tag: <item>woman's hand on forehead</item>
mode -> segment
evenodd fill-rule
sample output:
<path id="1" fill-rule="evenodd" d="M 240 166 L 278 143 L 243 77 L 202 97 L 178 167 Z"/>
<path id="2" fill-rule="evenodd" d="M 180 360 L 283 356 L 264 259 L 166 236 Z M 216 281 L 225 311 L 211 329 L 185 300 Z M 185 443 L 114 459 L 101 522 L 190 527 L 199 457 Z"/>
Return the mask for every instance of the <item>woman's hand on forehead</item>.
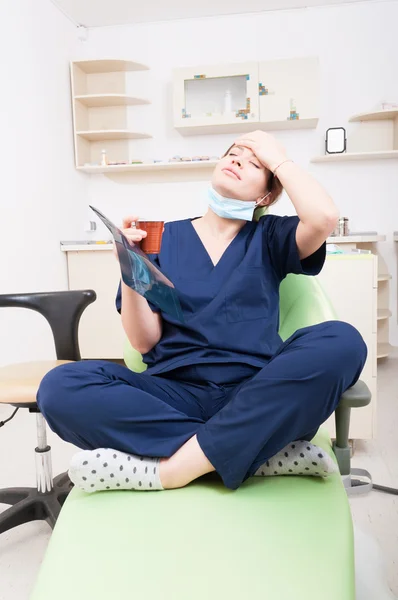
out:
<path id="1" fill-rule="evenodd" d="M 256 156 L 252 150 L 242 145 L 235 144 L 237 145 L 232 146 L 230 152 L 237 150 L 238 151 L 242 154 L 247 152 L 249 156 L 249 157 Z"/>
<path id="2" fill-rule="evenodd" d="M 266 168 L 273 172 L 280 163 L 288 158 L 285 148 L 283 146 L 275 137 L 268 133 L 263 131 L 254 131 L 254 132 L 242 135 L 235 142 L 235 147 L 240 149 L 245 148 L 249 149 Z"/>

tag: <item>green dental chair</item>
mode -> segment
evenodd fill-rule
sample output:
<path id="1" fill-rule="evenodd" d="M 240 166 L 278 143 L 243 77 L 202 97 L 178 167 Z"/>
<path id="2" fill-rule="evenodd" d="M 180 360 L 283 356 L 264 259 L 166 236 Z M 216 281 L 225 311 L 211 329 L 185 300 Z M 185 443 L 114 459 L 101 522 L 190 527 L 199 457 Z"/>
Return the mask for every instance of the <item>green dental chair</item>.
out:
<path id="1" fill-rule="evenodd" d="M 287 476 L 249 478 L 236 492 L 226 489 L 214 473 L 195 481 L 185 488 L 165 492 L 137 493 L 126 491 L 105 492 L 87 495 L 74 487 L 65 501 L 50 541 L 31 600 L 134 600 L 269 600 L 354 600 L 354 555 L 352 521 L 346 491 L 338 473 L 325 480 L 313 477 Z M 284 340 L 297 329 L 336 317 L 316 278 L 290 275 L 280 285 L 280 334 Z M 342 475 L 350 475 L 350 452 L 348 444 L 348 427 L 351 407 L 364 406 L 370 402 L 370 394 L 364 382 L 359 382 L 342 396 L 336 415 L 336 440 L 333 446 L 327 433 L 321 429 L 313 440 L 338 461 Z M 125 360 L 127 366 L 136 371 L 145 370 L 140 355 L 126 343 Z"/>

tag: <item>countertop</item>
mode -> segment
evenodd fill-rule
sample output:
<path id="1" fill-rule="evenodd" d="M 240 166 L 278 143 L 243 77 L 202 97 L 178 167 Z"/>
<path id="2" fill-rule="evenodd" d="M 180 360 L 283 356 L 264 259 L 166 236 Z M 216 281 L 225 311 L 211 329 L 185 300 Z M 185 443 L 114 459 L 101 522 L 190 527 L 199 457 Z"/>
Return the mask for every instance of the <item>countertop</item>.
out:
<path id="1" fill-rule="evenodd" d="M 386 240 L 386 236 L 377 234 L 377 232 L 361 232 L 357 233 L 352 233 L 346 236 L 331 236 L 327 239 L 327 243 L 341 244 L 342 243 L 372 243 L 381 242 Z"/>
<path id="2" fill-rule="evenodd" d="M 327 243 L 335 244 L 354 243 L 372 243 L 381 242 L 386 240 L 386 236 L 377 234 L 377 232 L 362 232 L 358 233 L 354 233 L 346 236 L 332 236 L 327 239 Z M 74 251 L 109 251 L 113 249 L 113 242 L 105 242 L 85 241 L 61 241 L 60 244 L 61 251 L 65 252 Z M 394 233 L 394 240 L 398 242 L 398 231 Z"/>
<path id="3" fill-rule="evenodd" d="M 65 252 L 74 251 L 109 251 L 113 249 L 113 242 L 107 242 L 85 241 L 60 241 L 60 247 L 61 251 Z"/>

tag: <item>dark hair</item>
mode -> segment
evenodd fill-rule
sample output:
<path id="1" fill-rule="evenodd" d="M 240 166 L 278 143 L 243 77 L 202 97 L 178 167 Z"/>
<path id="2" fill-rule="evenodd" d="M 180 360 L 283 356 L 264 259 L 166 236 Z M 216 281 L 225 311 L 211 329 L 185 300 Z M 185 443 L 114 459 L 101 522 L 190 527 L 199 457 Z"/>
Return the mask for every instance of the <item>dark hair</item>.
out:
<path id="1" fill-rule="evenodd" d="M 278 178 L 268 169 L 265 170 L 269 172 L 268 179 L 267 188 L 265 191 L 265 193 L 271 192 L 270 196 L 268 196 L 267 200 L 268 202 L 266 206 L 270 206 L 275 203 L 281 195 L 283 191 L 283 187 Z M 236 144 L 232 144 L 228 149 L 223 155 L 222 158 L 228 155 L 230 151 Z M 265 207 L 259 206 L 258 209 L 264 208 Z"/>

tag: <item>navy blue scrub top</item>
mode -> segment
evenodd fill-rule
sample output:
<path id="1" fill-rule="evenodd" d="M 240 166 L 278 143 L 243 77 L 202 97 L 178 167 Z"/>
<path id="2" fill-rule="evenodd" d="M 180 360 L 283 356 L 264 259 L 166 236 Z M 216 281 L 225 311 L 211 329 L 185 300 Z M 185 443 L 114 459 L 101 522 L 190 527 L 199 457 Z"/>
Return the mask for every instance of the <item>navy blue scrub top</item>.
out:
<path id="1" fill-rule="evenodd" d="M 325 260 L 326 243 L 309 257 L 300 261 L 296 241 L 296 229 L 299 222 L 298 217 L 282 217 L 267 214 L 259 220 L 246 223 L 227 248 L 218 263 L 214 266 L 190 219 L 166 223 L 160 253 L 149 257 L 173 283 L 179 296 L 185 319 L 184 325 L 162 311 L 163 331 L 161 340 L 152 350 L 142 356 L 148 368 L 147 372 L 154 374 L 170 371 L 184 366 L 208 363 L 241 363 L 262 368 L 281 345 L 281 339 L 278 334 L 279 322 L 279 285 L 288 273 L 316 275 L 321 271 Z M 121 312 L 121 291 L 119 286 L 116 302 L 117 311 Z M 150 304 L 153 311 L 160 310 Z"/>

